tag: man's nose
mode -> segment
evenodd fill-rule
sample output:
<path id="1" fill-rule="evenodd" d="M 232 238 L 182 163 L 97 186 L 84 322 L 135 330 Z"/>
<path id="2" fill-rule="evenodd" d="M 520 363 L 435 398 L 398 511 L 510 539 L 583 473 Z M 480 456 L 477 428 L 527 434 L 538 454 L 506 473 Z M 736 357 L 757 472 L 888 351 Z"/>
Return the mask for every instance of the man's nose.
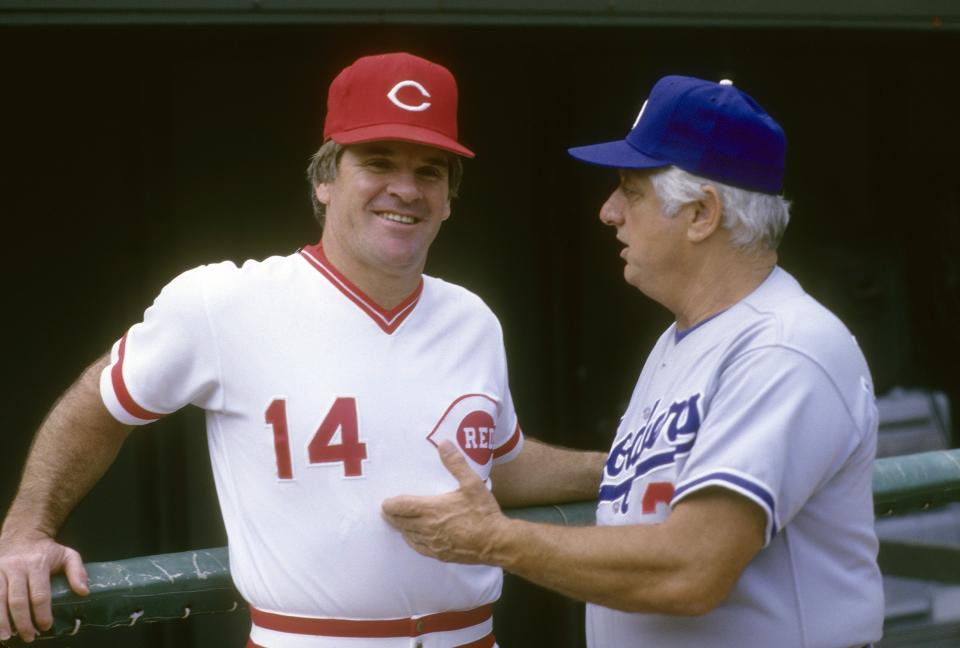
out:
<path id="1" fill-rule="evenodd" d="M 601 207 L 599 214 L 600 221 L 606 225 L 617 227 L 623 223 L 623 198 L 618 188 L 610 196 Z"/>
<path id="2" fill-rule="evenodd" d="M 399 172 L 392 177 L 388 186 L 388 190 L 390 194 L 395 196 L 405 203 L 410 203 L 415 201 L 422 196 L 421 189 L 413 173 Z"/>

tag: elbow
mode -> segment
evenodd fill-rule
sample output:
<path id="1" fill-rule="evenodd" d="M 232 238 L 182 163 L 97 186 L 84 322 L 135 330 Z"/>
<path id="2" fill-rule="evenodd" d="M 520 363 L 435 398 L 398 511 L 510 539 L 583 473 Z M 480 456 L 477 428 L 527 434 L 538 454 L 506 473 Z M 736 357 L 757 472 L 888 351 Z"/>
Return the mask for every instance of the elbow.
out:
<path id="1" fill-rule="evenodd" d="M 621 608 L 623 611 L 632 612 L 653 613 L 691 617 L 703 616 L 713 611 L 723 604 L 733 589 L 733 584 L 710 582 L 702 577 L 692 577 L 688 578 L 675 578 L 663 584 L 653 593 L 648 590 L 632 592 Z"/>
<path id="2" fill-rule="evenodd" d="M 671 609 L 666 613 L 682 616 L 697 617 L 705 615 L 715 610 L 725 602 L 733 588 L 735 583 L 729 583 L 713 581 L 707 578 L 693 576 L 678 583 L 671 595 L 666 600 Z"/>
<path id="3" fill-rule="evenodd" d="M 671 609 L 667 613 L 679 616 L 694 617 L 698 617 L 706 615 L 719 607 L 725 600 L 727 596 L 716 596 L 706 592 L 701 591 L 699 592 L 690 592 L 682 598 L 676 598 L 671 601 Z"/>

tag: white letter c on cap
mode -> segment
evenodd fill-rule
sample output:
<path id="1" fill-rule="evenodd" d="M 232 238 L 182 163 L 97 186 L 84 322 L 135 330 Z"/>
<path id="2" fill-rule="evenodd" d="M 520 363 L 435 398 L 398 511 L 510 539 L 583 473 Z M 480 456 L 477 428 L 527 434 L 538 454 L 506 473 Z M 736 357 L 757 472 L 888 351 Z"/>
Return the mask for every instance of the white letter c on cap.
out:
<path id="1" fill-rule="evenodd" d="M 409 111 L 416 112 L 424 111 L 431 106 L 431 102 L 425 101 L 418 105 L 414 106 L 404 103 L 397 98 L 397 94 L 399 90 L 405 87 L 415 87 L 424 97 L 428 98 L 432 95 L 418 82 L 411 80 L 406 80 L 398 83 L 393 87 L 387 95 L 388 99 L 399 108 Z"/>

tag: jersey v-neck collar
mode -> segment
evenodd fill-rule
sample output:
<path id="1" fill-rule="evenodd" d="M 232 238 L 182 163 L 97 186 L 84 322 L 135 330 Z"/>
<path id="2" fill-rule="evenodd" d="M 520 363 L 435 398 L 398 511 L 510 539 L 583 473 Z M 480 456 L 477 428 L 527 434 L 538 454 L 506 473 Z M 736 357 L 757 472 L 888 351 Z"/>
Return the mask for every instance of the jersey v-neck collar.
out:
<path id="1" fill-rule="evenodd" d="M 389 310 L 384 309 L 332 265 L 323 250 L 322 244 L 318 243 L 302 248 L 299 252 L 315 269 L 365 313 L 387 334 L 392 334 L 414 309 L 422 293 L 424 283 L 421 276 L 416 289 L 395 307 Z"/>
<path id="2" fill-rule="evenodd" d="M 714 314 L 686 329 L 681 330 L 678 326 L 674 331 L 675 340 L 675 344 L 679 344 L 683 339 L 696 330 L 720 315 L 728 309 L 724 309 L 719 312 Z"/>

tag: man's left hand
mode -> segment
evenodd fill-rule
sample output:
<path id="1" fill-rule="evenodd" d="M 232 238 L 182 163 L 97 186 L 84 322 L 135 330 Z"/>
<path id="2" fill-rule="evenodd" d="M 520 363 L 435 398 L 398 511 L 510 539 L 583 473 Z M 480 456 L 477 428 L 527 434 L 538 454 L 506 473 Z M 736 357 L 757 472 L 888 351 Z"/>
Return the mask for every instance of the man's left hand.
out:
<path id="1" fill-rule="evenodd" d="M 450 441 L 441 441 L 437 448 L 442 462 L 459 483 L 459 488 L 452 492 L 434 496 L 397 496 L 386 499 L 382 505 L 383 515 L 388 522 L 402 533 L 407 543 L 417 552 L 446 562 L 496 564 L 495 541 L 501 531 L 510 521 L 502 513 L 495 499 L 478 475 L 469 467 L 457 448 Z"/>

